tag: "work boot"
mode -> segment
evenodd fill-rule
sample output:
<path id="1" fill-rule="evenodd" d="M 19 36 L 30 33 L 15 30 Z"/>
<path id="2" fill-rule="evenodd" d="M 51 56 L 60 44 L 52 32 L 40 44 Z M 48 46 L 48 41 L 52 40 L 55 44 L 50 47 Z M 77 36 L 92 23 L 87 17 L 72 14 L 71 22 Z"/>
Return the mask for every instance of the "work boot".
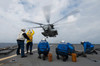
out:
<path id="1" fill-rule="evenodd" d="M 79 54 L 77 54 L 77 57 L 79 57 Z"/>
<path id="2" fill-rule="evenodd" d="M 32 51 L 31 53 L 30 51 L 30 55 L 33 55 Z"/>
<path id="3" fill-rule="evenodd" d="M 41 56 L 38 56 L 39 59 L 41 59 Z"/>
<path id="4" fill-rule="evenodd" d="M 68 60 L 68 54 L 66 57 L 66 60 Z"/>
<path id="5" fill-rule="evenodd" d="M 93 52 L 93 53 L 98 54 L 94 49 Z"/>
<path id="6" fill-rule="evenodd" d="M 60 55 L 57 55 L 57 59 L 60 59 L 59 56 Z"/>
<path id="7" fill-rule="evenodd" d="M 28 52 L 27 50 L 26 54 L 30 53 Z"/>
<path id="8" fill-rule="evenodd" d="M 20 53 L 16 54 L 19 55 L 20 55 Z"/>
<path id="9" fill-rule="evenodd" d="M 63 61 L 65 62 L 67 60 L 66 57 L 63 57 Z"/>
<path id="10" fill-rule="evenodd" d="M 82 55 L 83 57 L 87 57 L 87 56 L 84 52 Z"/>
<path id="11" fill-rule="evenodd" d="M 23 56 L 21 56 L 21 58 L 28 57 L 25 55 Z"/>
<path id="12" fill-rule="evenodd" d="M 45 60 L 45 56 L 43 54 L 43 60 Z"/>

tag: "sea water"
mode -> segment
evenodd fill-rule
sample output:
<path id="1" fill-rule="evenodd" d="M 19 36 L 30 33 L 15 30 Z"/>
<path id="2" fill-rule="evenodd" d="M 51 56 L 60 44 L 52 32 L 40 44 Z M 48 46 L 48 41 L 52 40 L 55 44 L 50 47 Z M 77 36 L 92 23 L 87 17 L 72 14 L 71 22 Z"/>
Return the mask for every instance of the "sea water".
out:
<path id="1" fill-rule="evenodd" d="M 11 47 L 15 45 L 17 45 L 17 43 L 0 43 L 0 48 Z"/>

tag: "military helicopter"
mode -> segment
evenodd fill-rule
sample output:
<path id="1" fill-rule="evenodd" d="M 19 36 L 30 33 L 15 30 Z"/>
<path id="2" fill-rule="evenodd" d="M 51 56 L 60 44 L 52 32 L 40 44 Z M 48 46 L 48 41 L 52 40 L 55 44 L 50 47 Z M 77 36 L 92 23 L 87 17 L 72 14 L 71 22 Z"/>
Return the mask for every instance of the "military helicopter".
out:
<path id="1" fill-rule="evenodd" d="M 75 14 L 79 12 L 80 11 L 76 10 L 73 11 L 61 18 L 51 24 L 50 23 L 50 9 L 45 8 L 47 9 L 45 11 L 47 12 L 44 12 L 46 17 L 47 24 L 40 23 L 28 20 L 24 20 L 22 21 L 27 22 L 39 25 L 38 27 L 30 27 L 33 28 L 42 28 L 44 32 L 41 32 L 43 36 L 48 37 L 46 38 L 51 37 L 57 37 L 55 36 L 59 34 L 58 33 L 56 29 L 54 28 L 55 24 L 59 22 L 65 18 L 66 18 L 71 15 Z"/>

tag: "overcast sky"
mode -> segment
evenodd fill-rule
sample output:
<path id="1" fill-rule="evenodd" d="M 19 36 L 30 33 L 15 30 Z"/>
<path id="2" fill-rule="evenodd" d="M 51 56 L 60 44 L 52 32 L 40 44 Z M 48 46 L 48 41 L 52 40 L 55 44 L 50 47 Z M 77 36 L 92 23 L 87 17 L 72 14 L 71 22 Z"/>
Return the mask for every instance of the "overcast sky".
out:
<path id="1" fill-rule="evenodd" d="M 79 10 L 79 13 L 71 15 L 70 15 L 58 23 L 55 27 L 58 31 L 58 33 L 57 37 L 53 38 L 47 38 L 48 42 L 55 43 L 57 43 L 61 41 L 61 40 L 65 40 L 66 42 L 75 43 L 80 43 L 80 41 L 90 41 L 91 43 L 100 44 L 100 0 L 0 0 L 0 43 L 5 43 L 12 42 L 10 43 L 16 42 L 16 39 L 19 33 L 21 28 L 26 28 L 28 31 L 27 27 L 37 26 L 38 25 L 23 22 L 22 19 L 32 20 L 33 21 L 43 23 L 47 24 L 46 23 L 45 17 L 44 15 L 43 8 L 46 6 L 50 6 L 51 8 L 51 12 L 50 17 L 51 23 L 52 23 L 57 20 L 74 10 Z M 38 43 L 44 36 L 40 33 L 44 30 L 40 29 L 34 29 L 35 33 L 35 35 L 33 37 L 33 41 L 34 43 Z"/>

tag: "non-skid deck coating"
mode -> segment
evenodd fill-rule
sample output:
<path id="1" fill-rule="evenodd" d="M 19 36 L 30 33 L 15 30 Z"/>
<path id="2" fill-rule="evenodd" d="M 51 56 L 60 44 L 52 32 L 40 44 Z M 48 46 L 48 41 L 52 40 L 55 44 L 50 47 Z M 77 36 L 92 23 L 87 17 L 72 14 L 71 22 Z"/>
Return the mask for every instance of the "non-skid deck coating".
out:
<path id="1" fill-rule="evenodd" d="M 77 58 L 77 62 L 72 62 L 72 59 L 70 55 L 69 58 L 66 62 L 61 61 L 63 60 L 62 59 L 58 60 L 56 58 L 55 47 L 56 49 L 57 45 L 50 45 L 50 53 L 52 53 L 53 57 L 53 61 L 51 62 L 48 61 L 48 57 L 44 62 L 42 59 L 38 59 L 38 54 L 36 48 L 37 50 L 37 45 L 33 45 L 33 51 L 34 49 L 33 53 L 35 54 L 31 55 L 28 54 L 27 56 L 29 57 L 23 58 L 22 59 L 20 55 L 12 57 L 12 58 L 1 61 L 0 62 L 0 66 L 100 66 L 100 51 L 96 51 L 98 52 L 97 56 L 96 54 L 91 55 L 87 55 L 88 58 L 93 59 L 91 60 L 90 60 L 88 59 L 83 57 L 79 57 Z M 83 49 L 82 45 L 74 45 L 76 50 L 81 51 L 83 51 Z M 7 55 L 0 55 L 0 58 L 2 58 L 14 55 L 16 52 L 16 51 L 13 52 Z M 95 45 L 95 48 L 100 48 L 100 45 Z M 96 60 L 97 62 L 92 61 L 93 60 Z"/>

